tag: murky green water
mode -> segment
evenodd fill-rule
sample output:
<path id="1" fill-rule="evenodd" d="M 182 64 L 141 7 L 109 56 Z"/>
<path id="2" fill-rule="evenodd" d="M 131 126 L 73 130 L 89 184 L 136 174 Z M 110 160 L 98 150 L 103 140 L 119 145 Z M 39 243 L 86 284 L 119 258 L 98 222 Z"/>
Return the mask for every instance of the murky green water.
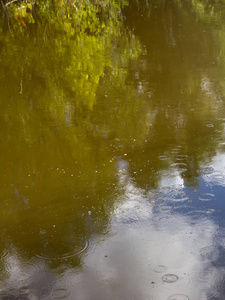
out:
<path id="1" fill-rule="evenodd" d="M 121 9 L 115 6 L 109 10 L 110 14 L 101 16 L 105 21 L 105 27 L 96 25 L 94 19 L 90 23 L 91 32 L 85 30 L 77 34 L 65 23 L 65 32 L 51 27 L 49 23 L 30 26 L 19 33 L 21 22 L 0 33 L 0 167 L 0 299 L 133 300 L 222 300 L 225 296 L 225 130 L 225 23 L 223 2 L 159 0 L 132 1 Z"/>

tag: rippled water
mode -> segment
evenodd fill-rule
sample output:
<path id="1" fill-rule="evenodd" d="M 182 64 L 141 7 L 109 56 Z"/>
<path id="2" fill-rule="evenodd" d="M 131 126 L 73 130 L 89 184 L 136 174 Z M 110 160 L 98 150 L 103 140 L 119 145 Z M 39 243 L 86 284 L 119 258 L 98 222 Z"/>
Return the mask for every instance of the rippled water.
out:
<path id="1" fill-rule="evenodd" d="M 74 26 L 67 22 L 62 24 L 50 15 L 44 22 L 25 26 L 26 16 L 8 24 L 8 31 L 2 27 L 4 23 L 0 18 L 0 101 L 1 105 L 0 118 L 0 209 L 0 300 L 22 299 L 115 300 L 221 300 L 225 298 L 225 220 L 225 147 L 224 121 L 225 105 L 224 2 L 156 0 L 136 1 L 130 0 L 128 5 L 111 1 L 109 5 L 96 2 L 101 9 L 96 16 L 101 22 L 96 25 L 93 18 L 89 20 L 89 27 L 74 34 Z M 18 5 L 16 12 L 23 9 Z M 71 19 L 68 11 L 66 20 Z"/>

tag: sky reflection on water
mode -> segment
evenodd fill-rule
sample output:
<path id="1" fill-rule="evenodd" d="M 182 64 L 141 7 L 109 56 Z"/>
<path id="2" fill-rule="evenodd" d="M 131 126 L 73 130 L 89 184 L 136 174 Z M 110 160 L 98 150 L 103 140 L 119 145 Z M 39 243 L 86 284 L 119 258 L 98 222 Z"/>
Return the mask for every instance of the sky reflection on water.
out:
<path id="1" fill-rule="evenodd" d="M 0 129 L 0 162 L 2 169 L 0 176 L 0 254 L 0 299 L 45 300 L 53 299 L 84 300 L 222 300 L 225 296 L 225 217 L 224 191 L 225 186 L 224 73 L 224 37 L 223 18 L 220 19 L 221 28 L 213 22 L 216 12 L 198 11 L 201 0 L 186 6 L 186 1 L 145 1 L 143 6 L 137 1 L 130 0 L 130 5 L 123 12 L 116 7 L 114 13 L 120 13 L 120 23 L 109 22 L 107 32 L 98 35 L 90 34 L 85 31 L 76 39 L 57 34 L 53 40 L 50 33 L 42 44 L 42 33 L 33 40 L 28 38 L 8 39 L 2 49 L 0 77 L 4 84 L 0 85 L 1 96 Z M 18 51 L 23 44 L 24 52 Z"/>
<path id="2" fill-rule="evenodd" d="M 84 267 L 89 275 L 84 280 L 89 279 L 85 288 L 89 291 L 90 283 L 94 281 L 94 286 L 102 286 L 101 290 L 97 289 L 93 298 L 100 299 L 166 299 L 203 299 L 222 299 L 225 270 L 225 266 L 221 263 L 221 259 L 224 255 L 224 249 L 217 237 L 220 228 L 205 210 L 199 211 L 194 206 L 189 207 L 188 213 L 184 213 L 187 207 L 181 201 L 175 208 L 170 201 L 165 201 L 171 211 L 161 212 L 160 207 L 152 205 L 149 201 L 148 196 L 144 195 L 142 190 L 137 188 L 126 175 L 119 173 L 122 184 L 126 181 L 124 188 L 124 195 L 118 199 L 112 220 L 111 228 L 112 236 L 106 237 L 96 245 L 84 260 Z M 79 282 L 75 287 L 79 290 Z M 76 282 L 76 276 L 72 279 Z M 88 295 L 83 299 L 89 299 Z"/>
<path id="3" fill-rule="evenodd" d="M 118 169 L 119 182 L 124 191 L 115 202 L 115 207 L 111 217 L 111 221 L 106 235 L 97 235 L 91 239 L 92 247 L 82 253 L 82 266 L 75 268 L 64 268 L 64 264 L 68 259 L 61 259 L 57 268 L 53 270 L 49 269 L 44 260 L 38 258 L 25 262 L 17 256 L 16 249 L 2 257 L 8 278 L 7 283 L 1 282 L 2 295 L 20 295 L 21 299 L 112 299 L 157 299 L 192 300 L 223 299 L 224 287 L 225 266 L 223 260 L 225 253 L 225 230 L 213 220 L 213 212 L 207 212 L 206 208 L 202 207 L 198 209 L 186 200 L 172 202 L 172 199 L 165 199 L 163 205 L 156 203 L 160 198 L 160 189 L 156 192 L 151 191 L 147 192 L 136 186 L 129 174 L 129 166 L 123 159 L 119 165 L 127 167 L 123 169 Z M 172 190 L 184 189 L 178 174 L 171 173 Z M 165 189 L 169 192 L 168 186 L 161 184 L 161 191 Z M 169 210 L 163 210 L 163 206 L 169 208 Z M 212 209 L 215 202 L 211 202 Z M 217 165 L 213 164 L 215 170 Z"/>

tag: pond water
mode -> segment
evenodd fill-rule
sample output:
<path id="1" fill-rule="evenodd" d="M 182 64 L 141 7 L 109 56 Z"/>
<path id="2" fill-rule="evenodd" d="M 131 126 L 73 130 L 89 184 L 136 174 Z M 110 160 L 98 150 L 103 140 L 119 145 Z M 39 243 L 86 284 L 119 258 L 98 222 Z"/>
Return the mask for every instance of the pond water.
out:
<path id="1" fill-rule="evenodd" d="M 117 300 L 221 300 L 225 298 L 225 82 L 225 8 L 223 2 L 160 0 L 130 1 L 127 6 L 111 8 L 111 15 L 107 17 L 107 29 L 99 35 L 84 31 L 77 36 L 70 32 L 54 32 L 48 24 L 37 32 L 34 26 L 28 34 L 16 33 L 16 25 L 7 32 L 1 30 L 0 39 L 0 142 L 0 299 L 20 299 Z"/>

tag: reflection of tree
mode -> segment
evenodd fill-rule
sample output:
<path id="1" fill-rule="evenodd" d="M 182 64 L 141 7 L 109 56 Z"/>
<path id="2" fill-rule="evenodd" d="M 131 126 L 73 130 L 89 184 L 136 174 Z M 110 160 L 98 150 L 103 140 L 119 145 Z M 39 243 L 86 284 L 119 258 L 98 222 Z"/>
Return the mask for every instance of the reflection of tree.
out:
<path id="1" fill-rule="evenodd" d="M 133 151 L 132 156 L 135 161 L 133 171 L 141 169 L 138 175 L 138 181 L 149 186 L 157 186 L 157 171 L 162 168 L 169 168 L 179 154 L 188 156 L 182 163 L 187 164 L 186 171 L 182 170 L 182 175 L 189 184 L 196 184 L 196 177 L 198 177 L 199 162 L 210 159 L 215 153 L 217 139 L 223 126 L 217 117 L 223 115 L 224 108 L 222 98 L 222 90 L 223 80 L 220 80 L 222 72 L 218 67 L 220 54 L 220 39 L 216 40 L 218 33 L 206 23 L 199 20 L 194 12 L 193 7 L 185 7 L 186 1 L 148 1 L 148 9 L 146 9 L 146 3 L 137 7 L 135 1 L 131 1 L 130 5 L 125 11 L 128 28 L 132 28 L 146 49 L 148 54 L 139 60 L 133 70 L 129 79 L 137 87 L 141 82 L 145 91 L 151 93 L 151 111 L 154 116 L 149 133 L 147 144 L 137 152 Z M 158 157 L 166 154 L 168 160 L 160 161 Z M 134 159 L 135 155 L 143 157 L 140 162 Z M 148 33 L 142 28 L 149 28 Z"/>
<path id="2" fill-rule="evenodd" d="M 121 21 L 121 5 L 113 1 L 105 1 L 104 5 L 95 5 L 88 1 L 74 1 L 76 8 L 71 9 L 64 4 L 72 5 L 72 1 L 54 1 L 61 5 L 51 7 L 52 1 L 36 1 L 37 19 L 32 19 L 29 3 L 18 1 L 7 6 L 7 17 L 9 17 L 9 30 L 2 34 L 0 46 L 1 55 L 0 59 L 1 65 L 0 75 L 1 83 L 1 127 L 0 138 L 2 142 L 1 153 L 1 165 L 4 172 L 0 174 L 1 187 L 1 219 L 2 238 L 1 251 L 13 244 L 18 256 L 29 258 L 33 256 L 54 258 L 50 263 L 52 268 L 63 259 L 69 258 L 67 264 L 80 265 L 80 256 L 75 254 L 81 252 L 87 248 L 92 235 L 105 232 L 115 189 L 114 166 L 111 160 L 112 154 L 108 149 L 102 134 L 98 134 L 97 124 L 91 117 L 95 108 L 99 91 L 103 81 L 106 86 L 114 85 L 117 89 L 122 88 L 126 90 L 126 67 L 129 60 L 137 58 L 141 51 L 140 44 L 134 36 L 123 28 Z M 106 107 L 112 104 L 112 99 L 103 95 L 101 100 Z M 135 102 L 135 89 L 130 88 L 130 98 Z M 104 119 L 110 118 L 106 108 Z M 80 18 L 79 22 L 73 18 Z"/>
<path id="3" fill-rule="evenodd" d="M 124 5 L 123 0 L 117 2 L 113 0 L 100 1 L 76 0 L 47 0 L 49 1 L 41 0 L 19 0 L 7 1 L 1 1 L 2 22 L 7 21 L 8 30 L 12 33 L 18 34 L 27 30 L 35 28 L 36 30 L 40 26 L 44 26 L 45 33 L 49 31 L 63 31 L 70 35 L 79 32 L 85 32 L 97 34 L 105 30 L 104 28 L 113 23 L 118 22 L 120 16 L 118 13 L 123 5 Z M 3 17 L 7 15 L 7 19 Z"/>
<path id="4" fill-rule="evenodd" d="M 77 28 L 74 14 L 65 7 L 58 7 L 56 12 L 44 6 L 37 12 L 42 21 L 29 22 L 24 14 L 20 23 L 15 19 L 11 25 L 11 33 L 5 33 L 0 43 L 1 81 L 1 125 L 0 138 L 2 142 L 0 161 L 3 171 L 0 175 L 1 189 L 1 203 L 2 249 L 12 242 L 22 256 L 52 257 L 56 265 L 60 258 L 78 252 L 93 235 L 106 232 L 109 215 L 115 196 L 121 193 L 115 172 L 123 172 L 124 164 L 121 157 L 127 159 L 127 171 L 134 181 L 148 190 L 157 186 L 161 176 L 160 170 L 169 169 L 178 156 L 183 157 L 182 176 L 191 184 L 196 184 L 199 162 L 213 155 L 216 144 L 211 142 L 220 134 L 215 131 L 221 128 L 221 123 L 215 120 L 219 110 L 223 111 L 223 103 L 217 102 L 220 91 L 216 90 L 212 78 L 216 76 L 212 63 L 217 54 L 217 47 L 208 47 L 214 32 L 202 37 L 203 24 L 194 22 L 176 2 L 148 3 L 145 19 L 135 12 L 132 6 L 126 15 L 128 26 L 134 27 L 139 38 L 148 51 L 138 58 L 142 50 L 136 37 L 123 27 L 120 8 L 113 1 L 104 6 L 81 7 L 82 18 Z M 80 265 L 79 256 L 71 256 L 66 264 Z M 59 11 L 63 17 L 59 20 Z"/>

